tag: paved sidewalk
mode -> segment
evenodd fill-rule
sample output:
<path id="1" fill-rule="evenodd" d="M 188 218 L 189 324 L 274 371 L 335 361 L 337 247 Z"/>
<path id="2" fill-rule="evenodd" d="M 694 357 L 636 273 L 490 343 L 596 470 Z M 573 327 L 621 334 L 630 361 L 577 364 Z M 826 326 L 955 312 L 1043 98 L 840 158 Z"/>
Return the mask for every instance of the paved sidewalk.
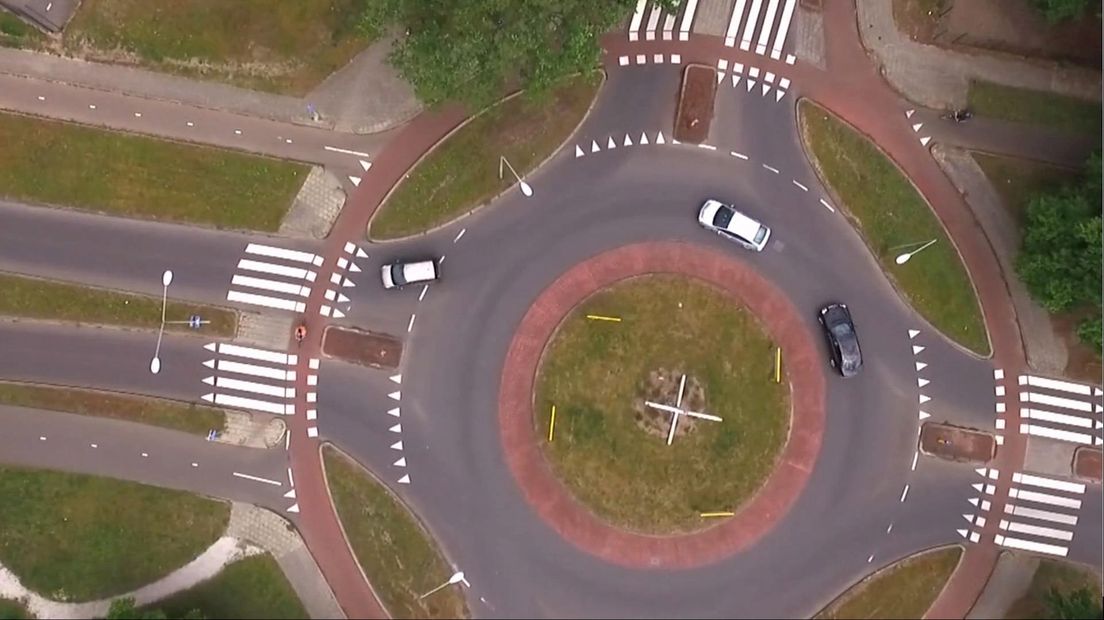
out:
<path id="1" fill-rule="evenodd" d="M 1068 132 L 1041 125 L 1030 125 L 979 117 L 975 117 L 967 122 L 958 123 L 940 118 L 940 112 L 921 108 L 908 122 L 913 123 L 924 122 L 924 135 L 930 135 L 934 142 L 956 147 L 1046 162 L 1069 168 L 1081 169 L 1094 149 L 1099 148 L 1100 136 L 1095 134 Z"/>
<path id="2" fill-rule="evenodd" d="M 967 54 L 913 41 L 897 29 L 892 13 L 892 2 L 888 0 L 856 0 L 859 30 L 864 44 L 881 66 L 884 76 L 895 88 L 911 100 L 926 106 L 942 109 L 965 106 L 968 84 L 971 79 L 982 79 L 1010 86 L 1058 93 L 1093 100 L 1101 99 L 1101 76 L 1099 72 L 1075 67 L 1064 67 L 1052 62 L 1034 62 L 1001 55 Z M 826 7 L 838 2 L 824 2 Z"/>
<path id="3" fill-rule="evenodd" d="M 1002 554 L 998 560 L 992 576 L 977 603 L 966 617 L 970 619 L 1003 618 L 1016 600 L 1023 596 L 1030 584 L 1039 565 L 1038 557 L 1029 555 L 1007 552 Z"/>

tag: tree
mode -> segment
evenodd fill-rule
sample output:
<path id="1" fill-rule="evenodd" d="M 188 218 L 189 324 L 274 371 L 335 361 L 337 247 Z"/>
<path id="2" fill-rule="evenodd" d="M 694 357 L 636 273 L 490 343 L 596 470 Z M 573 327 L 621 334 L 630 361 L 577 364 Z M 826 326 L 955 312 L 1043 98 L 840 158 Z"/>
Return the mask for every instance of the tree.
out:
<path id="1" fill-rule="evenodd" d="M 1102 262 L 1101 173 L 1101 157 L 1098 151 L 1089 158 L 1083 179 L 1077 185 L 1068 185 L 1050 193 L 1036 195 L 1029 201 L 1021 252 L 1016 265 L 1017 271 L 1033 297 L 1052 313 L 1087 307 L 1096 308 L 1096 317 L 1088 320 L 1079 327 L 1078 332 L 1083 341 L 1100 351 L 1100 326 Z"/>
<path id="2" fill-rule="evenodd" d="M 106 616 L 106 620 L 166 620 L 166 614 L 160 609 L 138 609 L 135 600 L 132 596 L 113 600 Z M 182 616 L 182 620 L 203 620 L 204 617 L 199 610 L 193 609 Z"/>
<path id="3" fill-rule="evenodd" d="M 1053 24 L 1068 20 L 1074 20 L 1082 17 L 1093 2 L 1093 0 L 1033 0 L 1033 3 L 1039 11 L 1041 11 L 1048 21 Z M 1099 0 L 1097 0 L 1097 15 L 1100 11 Z"/>
<path id="4" fill-rule="evenodd" d="M 412 84 L 418 97 L 429 104 L 450 100 L 460 100 L 477 107 L 495 100 L 510 86 L 522 87 L 539 95 L 565 76 L 594 68 L 599 60 L 599 37 L 628 16 L 636 4 L 633 0 L 423 0 L 372 0 L 364 8 L 359 20 L 360 29 L 372 36 L 378 36 L 395 27 L 401 32 L 390 54 L 390 60 L 402 76 Z M 677 0 L 658 0 L 672 12 Z"/>
<path id="5" fill-rule="evenodd" d="M 1052 587 L 1046 596 L 1046 603 L 1050 618 L 1057 620 L 1094 620 L 1104 617 L 1104 609 L 1099 598 L 1094 596 L 1088 587 L 1084 587 L 1064 593 L 1057 588 Z"/>

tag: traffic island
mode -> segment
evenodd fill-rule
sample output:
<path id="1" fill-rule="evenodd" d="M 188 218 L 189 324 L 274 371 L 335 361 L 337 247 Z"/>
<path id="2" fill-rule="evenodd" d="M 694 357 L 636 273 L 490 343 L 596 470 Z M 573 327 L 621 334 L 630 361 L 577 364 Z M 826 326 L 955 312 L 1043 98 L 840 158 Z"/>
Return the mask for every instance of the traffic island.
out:
<path id="1" fill-rule="evenodd" d="M 789 389 L 784 377 L 775 382 L 775 345 L 752 313 L 719 290 L 697 280 L 677 275 L 648 275 L 618 282 L 586 299 L 565 318 L 544 350 L 537 381 L 534 422 L 539 442 L 555 474 L 577 500 L 609 524 L 635 532 L 662 535 L 690 532 L 710 526 L 715 518 L 731 514 L 761 487 L 773 468 L 789 430 Z"/>
<path id="2" fill-rule="evenodd" d="M 996 445 L 993 434 L 946 424 L 926 423 L 922 427 L 920 437 L 920 451 L 924 454 L 958 462 L 988 463 L 995 455 Z"/>
<path id="3" fill-rule="evenodd" d="M 684 71 L 674 129 L 674 138 L 682 142 L 698 144 L 704 142 L 708 137 L 712 119 L 717 82 L 715 69 L 706 65 L 690 64 Z"/>
<path id="4" fill-rule="evenodd" d="M 1101 483 L 1102 477 L 1102 457 L 1104 454 L 1103 450 L 1081 446 L 1074 452 L 1073 467 L 1074 475 L 1080 478 L 1086 479 L 1097 483 Z"/>
<path id="5" fill-rule="evenodd" d="M 394 369 L 398 367 L 402 352 L 402 342 L 395 337 L 385 334 L 340 327 L 327 327 L 323 336 L 322 351 L 324 355 L 353 363 L 377 368 Z"/>

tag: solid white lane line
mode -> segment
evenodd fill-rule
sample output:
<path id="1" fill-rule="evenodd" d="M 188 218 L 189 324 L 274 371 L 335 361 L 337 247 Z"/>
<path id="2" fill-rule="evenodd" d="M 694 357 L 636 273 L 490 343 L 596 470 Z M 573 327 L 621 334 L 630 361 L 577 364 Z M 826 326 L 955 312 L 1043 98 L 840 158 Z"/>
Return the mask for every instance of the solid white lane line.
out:
<path id="1" fill-rule="evenodd" d="M 293 278 L 299 280 L 304 280 L 308 278 L 310 274 L 315 274 L 316 279 L 319 275 L 314 271 L 300 267 L 289 267 L 286 265 L 277 265 L 274 263 L 265 263 L 261 260 L 251 260 L 246 258 L 237 261 L 237 268 L 249 271 L 257 271 L 275 276 L 282 276 L 286 278 Z M 314 281 L 313 277 L 310 281 Z"/>
<path id="2" fill-rule="evenodd" d="M 1026 384 L 1030 386 L 1069 392 L 1084 395 L 1092 395 L 1093 391 L 1092 386 L 1060 380 L 1030 375 L 1021 375 L 1020 380 L 1021 385 Z"/>
<path id="3" fill-rule="evenodd" d="M 1061 540 L 1070 541 L 1073 537 L 1073 533 L 1065 530 L 1040 526 L 1036 526 L 1017 522 L 1009 522 L 1001 521 L 1001 529 L 1005 529 L 1008 531 Z"/>
<path id="4" fill-rule="evenodd" d="M 787 0 L 780 20 L 780 24 L 772 46 L 771 58 L 776 60 L 780 58 L 782 50 L 794 11 L 797 0 Z"/>
<path id="5" fill-rule="evenodd" d="M 328 151 L 346 154 L 353 155 L 360 157 L 369 158 L 370 156 L 369 154 L 364 152 L 340 148 L 326 145 L 323 148 Z"/>
<path id="6" fill-rule="evenodd" d="M 758 22 L 761 5 L 761 0 L 752 0 L 748 21 L 747 21 L 741 38 L 740 49 L 746 51 L 750 49 L 751 40 L 756 26 Z"/>
<path id="7" fill-rule="evenodd" d="M 296 377 L 296 371 L 283 368 L 276 368 L 226 360 L 218 360 L 215 367 L 218 371 L 255 376 L 284 381 L 294 381 Z"/>
<path id="8" fill-rule="evenodd" d="M 415 321 L 416 315 L 417 314 L 412 314 L 410 317 L 407 330 L 408 333 L 412 331 L 412 328 Z"/>
<path id="9" fill-rule="evenodd" d="M 773 29 L 778 6 L 778 0 L 769 0 L 768 7 L 756 46 L 756 53 L 761 55 L 765 53 L 770 34 Z"/>
<path id="10" fill-rule="evenodd" d="M 1032 392 L 1021 393 L 1021 400 L 1028 402 L 1036 403 L 1079 411 L 1088 412 L 1093 412 L 1093 403 Z"/>
<path id="11" fill-rule="evenodd" d="M 1088 445 L 1093 445 L 1095 441 L 1099 445 L 1100 439 L 1088 434 L 1062 430 L 1039 425 L 1027 424 L 1020 424 L 1020 433 L 1065 441 L 1073 443 L 1078 443 Z"/>
<path id="12" fill-rule="evenodd" d="M 629 41 L 636 41 L 645 9 L 647 4 L 647 0 L 638 0 L 638 1 L 631 19 L 629 30 Z"/>
<path id="13" fill-rule="evenodd" d="M 292 300 L 230 290 L 227 295 L 227 300 L 246 304 L 255 305 L 297 312 L 303 312 L 305 308 L 305 303 Z"/>
<path id="14" fill-rule="evenodd" d="M 739 30 L 747 0 L 737 0 L 730 18 L 725 37 L 725 45 L 729 47 L 734 46 L 736 37 Z"/>
<path id="15" fill-rule="evenodd" d="M 282 483 L 278 481 L 260 477 L 250 475 L 237 472 L 232 472 L 233 476 L 253 481 L 259 482 L 276 486 L 282 486 Z"/>
<path id="16" fill-rule="evenodd" d="M 313 263 L 318 255 L 312 253 L 294 250 L 254 243 L 249 243 L 245 251 L 246 253 L 283 259 L 296 262 Z"/>
<path id="17" fill-rule="evenodd" d="M 253 288 L 306 297 L 309 296 L 310 288 L 296 283 L 283 282 L 249 276 L 239 275 L 233 275 L 231 285 Z"/>
<path id="18" fill-rule="evenodd" d="M 224 377 L 216 377 L 213 384 L 216 388 L 247 392 L 271 396 L 285 398 L 291 398 L 294 394 L 294 388 L 287 388 L 283 386 L 277 386 L 249 381 Z"/>
<path id="19" fill-rule="evenodd" d="M 808 191 L 808 187 L 799 182 L 795 180 L 792 180 L 792 183 L 803 191 Z"/>
<path id="20" fill-rule="evenodd" d="M 1023 501 L 1028 501 L 1046 504 L 1079 510 L 1082 504 L 1081 500 L 1063 497 L 1050 494 L 1020 489 L 1013 487 L 1009 492 L 1009 497 Z"/>
<path id="21" fill-rule="evenodd" d="M 280 415 L 285 415 L 285 407 L 284 403 L 275 403 L 267 401 L 224 394 L 204 394 L 203 400 L 223 406 L 239 408 L 249 410 L 253 410 Z"/>
<path id="22" fill-rule="evenodd" d="M 289 358 L 288 354 L 282 352 L 225 343 L 220 343 L 217 348 L 218 353 L 225 355 L 275 363 L 292 365 L 295 363 Z"/>
<path id="23" fill-rule="evenodd" d="M 1067 425 L 1092 429 L 1094 423 L 1093 419 L 1089 417 L 1058 413 L 1045 410 L 1026 408 L 1021 408 L 1021 418 L 1035 419 Z"/>
<path id="24" fill-rule="evenodd" d="M 1072 515 L 1030 508 L 1012 504 L 1007 504 L 1005 512 L 1015 516 L 1053 522 L 1073 526 L 1077 524 L 1079 518 L 1075 515 Z"/>
<path id="25" fill-rule="evenodd" d="M 1074 493 L 1080 494 L 1085 492 L 1086 484 L 1077 483 L 1029 474 L 1013 473 L 1013 482 L 1018 483 Z"/>
<path id="26" fill-rule="evenodd" d="M 1052 545 L 1014 538 L 997 535 L 995 541 L 998 545 L 1011 548 L 1050 554 L 1065 557 L 1068 552 L 1068 548 L 1063 546 Z"/>

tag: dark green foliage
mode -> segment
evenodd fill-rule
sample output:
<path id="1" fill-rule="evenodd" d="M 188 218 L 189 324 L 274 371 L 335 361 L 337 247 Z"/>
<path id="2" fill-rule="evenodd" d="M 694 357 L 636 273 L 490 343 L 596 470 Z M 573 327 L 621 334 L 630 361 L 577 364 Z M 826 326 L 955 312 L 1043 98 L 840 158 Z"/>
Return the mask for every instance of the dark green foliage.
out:
<path id="1" fill-rule="evenodd" d="M 1094 597 L 1092 592 L 1087 588 L 1081 588 L 1064 593 L 1057 588 L 1051 588 L 1046 598 L 1047 607 L 1049 612 L 1049 618 L 1057 620 L 1091 620 L 1104 618 L 1104 609 L 1101 604 L 1101 600 Z"/>
<path id="2" fill-rule="evenodd" d="M 1083 16 L 1091 5 L 1095 5 L 1097 9 L 1096 14 L 1100 14 L 1100 0 L 1033 0 L 1033 4 L 1042 12 L 1048 21 L 1052 24 L 1067 20 L 1077 19 Z"/>

